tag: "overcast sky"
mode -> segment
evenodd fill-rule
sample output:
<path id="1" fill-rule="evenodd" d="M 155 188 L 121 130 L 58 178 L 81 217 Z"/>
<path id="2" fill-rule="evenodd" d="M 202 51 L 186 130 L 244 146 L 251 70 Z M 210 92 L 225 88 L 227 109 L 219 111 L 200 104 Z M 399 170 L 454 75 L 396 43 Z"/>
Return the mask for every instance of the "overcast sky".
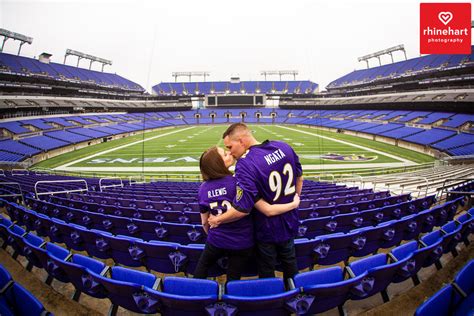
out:
<path id="1" fill-rule="evenodd" d="M 35 38 L 31 45 L 24 44 L 21 55 L 31 57 L 47 52 L 52 54 L 52 61 L 62 63 L 67 48 L 76 50 L 113 61 L 113 65 L 105 68 L 109 72 L 115 72 L 138 83 L 150 91 L 150 87 L 160 82 L 173 81 L 171 73 L 175 71 L 210 71 L 209 81 L 229 80 L 231 75 L 240 75 L 241 80 L 264 80 L 259 74 L 261 70 L 276 70 L 297 69 L 300 74 L 297 79 L 314 81 L 324 88 L 329 82 L 356 69 L 365 68 L 367 64 L 357 62 L 357 57 L 400 44 L 404 44 L 408 58 L 419 56 L 419 1 L 413 0 L 382 1 L 330 0 L 248 0 L 230 1 L 220 0 L 117 1 L 94 0 L 88 1 L 0 0 L 0 27 Z M 17 54 L 19 43 L 11 40 L 6 43 L 4 52 Z M 403 52 L 394 53 L 395 60 L 403 60 Z M 77 59 L 69 57 L 68 64 L 76 65 Z M 80 65 L 87 68 L 90 64 L 83 59 Z M 382 63 L 391 62 L 388 55 Z M 375 66 L 379 62 L 374 59 L 371 64 Z M 96 63 L 94 69 L 100 69 L 100 65 Z"/>

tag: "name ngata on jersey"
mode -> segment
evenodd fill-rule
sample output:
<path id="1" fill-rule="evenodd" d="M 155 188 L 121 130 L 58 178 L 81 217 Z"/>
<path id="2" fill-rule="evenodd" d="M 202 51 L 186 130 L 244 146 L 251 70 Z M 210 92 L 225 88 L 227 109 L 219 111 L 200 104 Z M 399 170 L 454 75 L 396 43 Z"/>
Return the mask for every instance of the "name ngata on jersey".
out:
<path id="1" fill-rule="evenodd" d="M 280 149 L 278 149 L 272 153 L 264 156 L 265 159 L 268 165 L 270 165 L 284 158 L 285 156 L 284 152 Z"/>

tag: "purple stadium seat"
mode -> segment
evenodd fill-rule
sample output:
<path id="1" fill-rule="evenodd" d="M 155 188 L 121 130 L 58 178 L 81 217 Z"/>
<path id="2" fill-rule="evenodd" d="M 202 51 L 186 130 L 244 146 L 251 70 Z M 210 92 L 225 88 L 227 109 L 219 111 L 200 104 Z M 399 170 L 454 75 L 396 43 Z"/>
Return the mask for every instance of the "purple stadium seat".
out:
<path id="1" fill-rule="evenodd" d="M 153 306 L 152 301 L 148 296 L 144 290 L 144 286 L 153 289 L 157 287 L 159 279 L 156 278 L 153 274 L 115 266 L 110 269 L 110 278 L 91 272 L 90 273 L 92 280 L 102 285 L 107 290 L 107 296 L 110 300 L 112 304 L 108 315 L 116 315 L 119 306 L 136 313 L 155 313 L 157 312 L 156 308 L 150 308 Z"/>
<path id="2" fill-rule="evenodd" d="M 284 280 L 277 278 L 267 278 L 263 279 L 238 281 L 231 281 L 226 284 L 226 289 L 225 293 L 222 297 L 222 301 L 226 304 L 227 311 L 236 311 L 240 315 L 289 315 L 296 312 L 296 307 L 293 303 L 300 290 L 296 289 L 285 291 Z M 299 312 L 304 312 L 304 310 L 299 310 Z"/>
<path id="3" fill-rule="evenodd" d="M 145 293 L 152 299 L 157 302 L 157 304 L 160 308 L 160 314 L 165 316 L 170 315 L 176 316 L 197 315 L 220 315 L 219 311 L 220 305 L 214 306 L 218 299 L 219 287 L 218 283 L 214 281 L 179 277 L 167 277 L 163 280 L 161 291 L 157 291 L 149 288 L 144 289 Z"/>

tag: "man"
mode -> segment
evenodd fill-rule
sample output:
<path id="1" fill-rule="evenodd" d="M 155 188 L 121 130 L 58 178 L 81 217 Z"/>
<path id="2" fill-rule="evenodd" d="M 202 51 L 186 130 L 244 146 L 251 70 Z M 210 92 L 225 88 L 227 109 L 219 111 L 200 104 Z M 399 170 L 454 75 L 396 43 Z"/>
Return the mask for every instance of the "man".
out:
<path id="1" fill-rule="evenodd" d="M 294 151 L 288 144 L 278 141 L 266 141 L 260 144 L 254 137 L 246 125 L 242 123 L 234 123 L 223 134 L 224 143 L 232 156 L 238 160 L 235 169 L 235 176 L 237 181 L 236 196 L 232 204 L 235 209 L 220 216 L 210 218 L 208 223 L 212 226 L 233 221 L 252 213 L 254 222 L 258 255 L 257 259 L 260 278 L 273 277 L 277 260 L 281 263 L 285 279 L 292 278 L 298 271 L 295 252 L 294 241 L 299 224 L 297 210 L 295 209 L 279 215 L 268 217 L 254 208 L 255 202 L 262 198 L 272 204 L 280 204 L 292 202 L 295 194 L 301 194 L 303 181 L 301 164 L 298 157 Z"/>

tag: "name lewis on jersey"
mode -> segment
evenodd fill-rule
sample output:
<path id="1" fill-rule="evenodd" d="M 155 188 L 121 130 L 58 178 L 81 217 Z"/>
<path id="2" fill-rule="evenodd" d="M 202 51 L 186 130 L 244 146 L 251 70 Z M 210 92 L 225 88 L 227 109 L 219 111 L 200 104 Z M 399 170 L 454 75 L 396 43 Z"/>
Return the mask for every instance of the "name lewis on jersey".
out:
<path id="1" fill-rule="evenodd" d="M 225 195 L 227 194 L 226 188 L 224 187 L 222 188 L 220 188 L 208 191 L 208 198 L 210 198 Z"/>
<path id="2" fill-rule="evenodd" d="M 284 152 L 280 149 L 279 149 L 271 153 L 264 156 L 264 157 L 268 165 L 270 165 L 284 158 L 285 156 Z"/>

